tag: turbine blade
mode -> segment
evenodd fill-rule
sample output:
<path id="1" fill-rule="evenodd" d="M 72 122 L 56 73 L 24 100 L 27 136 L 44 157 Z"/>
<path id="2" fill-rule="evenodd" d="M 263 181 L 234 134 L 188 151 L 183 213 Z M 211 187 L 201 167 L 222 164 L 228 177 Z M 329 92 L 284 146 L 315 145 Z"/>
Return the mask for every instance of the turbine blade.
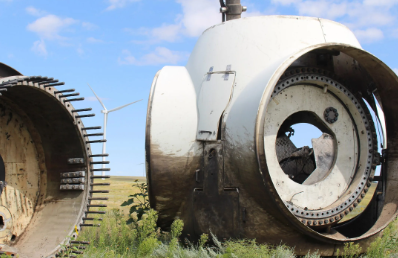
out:
<path id="1" fill-rule="evenodd" d="M 122 106 L 118 107 L 108 111 L 108 113 L 119 110 L 125 107 L 140 101 L 142 101 L 142 99 L 140 100 L 138 100 Z"/>
<path id="2" fill-rule="evenodd" d="M 98 100 L 104 109 L 105 110 L 107 110 L 105 106 L 101 100 L 95 92 L 88 83 L 87 83 L 90 88 L 94 94 L 95 96 Z"/>

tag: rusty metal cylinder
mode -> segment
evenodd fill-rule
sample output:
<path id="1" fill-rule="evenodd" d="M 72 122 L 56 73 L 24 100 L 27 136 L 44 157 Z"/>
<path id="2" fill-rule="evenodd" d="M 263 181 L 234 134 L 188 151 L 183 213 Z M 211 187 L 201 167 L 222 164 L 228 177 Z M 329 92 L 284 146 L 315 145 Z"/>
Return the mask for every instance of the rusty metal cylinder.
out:
<path id="1" fill-rule="evenodd" d="M 2 89 L 0 99 L 0 156 L 4 163 L 0 165 L 0 178 L 3 190 L 0 197 L 0 236 L 1 252 L 16 255 L 20 257 L 47 257 L 56 255 L 63 247 L 71 245 L 70 241 L 80 230 L 86 215 L 92 194 L 92 168 L 91 148 L 81 119 L 71 103 L 72 99 L 68 98 L 57 88 L 65 84 L 51 78 L 39 76 L 25 76 L 7 65 L 0 63 L 0 89 Z M 64 90 L 70 92 L 75 90 Z"/>

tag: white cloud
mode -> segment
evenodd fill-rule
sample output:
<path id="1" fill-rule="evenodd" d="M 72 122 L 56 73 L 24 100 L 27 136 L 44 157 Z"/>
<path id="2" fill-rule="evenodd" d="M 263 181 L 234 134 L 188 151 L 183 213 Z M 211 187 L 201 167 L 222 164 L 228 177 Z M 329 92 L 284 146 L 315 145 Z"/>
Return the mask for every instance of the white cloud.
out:
<path id="1" fill-rule="evenodd" d="M 271 14 L 269 15 L 275 14 L 275 11 L 271 10 L 266 10 L 267 14 L 265 14 L 259 11 L 255 10 L 251 11 L 247 11 L 242 13 L 242 17 L 251 17 L 264 15 Z"/>
<path id="2" fill-rule="evenodd" d="M 37 41 L 35 41 L 33 45 L 32 49 L 36 54 L 44 56 L 47 56 L 47 52 L 45 43 L 43 39 Z"/>
<path id="3" fill-rule="evenodd" d="M 53 40 L 57 40 L 64 39 L 63 37 L 58 34 L 64 29 L 77 22 L 77 21 L 71 18 L 61 18 L 55 15 L 50 14 L 40 18 L 35 21 L 27 26 L 27 29 L 38 34 L 40 38 L 44 39 Z"/>
<path id="4" fill-rule="evenodd" d="M 90 37 L 85 40 L 89 43 L 103 43 L 103 40 L 97 39 L 93 37 Z"/>
<path id="5" fill-rule="evenodd" d="M 122 57 L 117 58 L 120 65 L 148 65 L 171 64 L 176 64 L 184 60 L 188 57 L 188 54 L 184 52 L 172 51 L 164 47 L 157 47 L 154 51 L 141 57 L 140 59 L 135 58 L 130 51 L 126 50 L 122 50 Z"/>
<path id="6" fill-rule="evenodd" d="M 344 1 L 328 0 L 273 0 L 272 3 L 283 5 L 292 4 L 298 11 L 300 15 L 305 15 L 331 19 L 335 19 L 340 18 L 344 20 L 342 21 L 348 23 L 353 27 L 357 27 L 373 25 L 388 25 L 396 19 L 391 13 L 391 8 L 394 4 L 398 4 L 398 0 L 366 0 L 363 2 L 342 0 Z"/>
<path id="7" fill-rule="evenodd" d="M 97 28 L 97 27 L 96 25 L 89 22 L 82 22 L 82 27 L 86 29 L 87 30 L 92 30 Z"/>
<path id="8" fill-rule="evenodd" d="M 362 5 L 357 3 L 353 5 L 348 8 L 350 10 L 346 13 L 351 19 L 351 28 L 356 27 L 379 26 L 393 25 L 395 18 L 390 12 L 388 8 L 379 8 L 370 6 Z"/>
<path id="9" fill-rule="evenodd" d="M 218 1 L 210 0 L 202 0 L 198 1 L 186 0 L 176 0 L 177 3 L 181 4 L 182 10 L 182 14 L 178 14 L 175 19 L 175 22 L 170 24 L 163 24 L 159 27 L 153 28 L 141 28 L 139 33 L 149 36 L 149 40 L 145 41 L 133 41 L 136 43 L 157 43 L 161 41 L 174 42 L 183 36 L 192 37 L 198 37 L 206 29 L 216 24 L 221 23 L 221 15 L 219 11 L 220 6 Z M 135 32 L 130 30 L 130 32 L 137 33 Z"/>
<path id="10" fill-rule="evenodd" d="M 81 56 L 83 56 L 85 52 L 84 51 L 81 44 L 80 43 L 77 49 L 76 48 L 77 53 Z"/>
<path id="11" fill-rule="evenodd" d="M 179 34 L 181 30 L 181 24 L 174 24 L 168 25 L 164 24 L 160 27 L 152 29 L 150 33 L 153 38 L 160 41 L 165 41 L 172 42 L 176 40 L 179 36 Z"/>
<path id="12" fill-rule="evenodd" d="M 394 29 L 396 30 L 393 30 L 392 35 L 393 37 L 397 37 L 398 39 L 398 29 Z"/>
<path id="13" fill-rule="evenodd" d="M 365 43 L 369 43 L 373 42 L 378 41 L 384 38 L 384 34 L 383 33 L 380 29 L 376 28 L 367 28 L 369 29 L 361 30 L 355 30 L 354 32 L 360 42 Z"/>
<path id="14" fill-rule="evenodd" d="M 393 70 L 398 76 L 398 68 L 394 68 Z"/>
<path id="15" fill-rule="evenodd" d="M 348 4 L 344 2 L 339 3 L 335 3 L 328 1 L 322 0 L 324 1 L 304 1 L 296 3 L 300 15 L 304 15 L 333 19 L 340 17 L 346 14 L 348 10 Z"/>
<path id="16" fill-rule="evenodd" d="M 131 53 L 131 52 L 127 50 L 123 50 L 122 53 L 123 57 L 121 58 L 120 56 L 118 59 L 118 63 L 122 65 L 129 65 L 136 64 L 137 60 L 136 59 Z"/>
<path id="17" fill-rule="evenodd" d="M 280 4 L 286 6 L 286 5 L 295 4 L 301 1 L 299 0 L 272 0 L 271 2 L 275 4 Z"/>
<path id="18" fill-rule="evenodd" d="M 335 20 L 348 26 L 352 30 L 353 30 L 360 40 L 365 43 L 374 42 L 383 38 L 384 38 L 383 30 L 396 24 L 396 15 L 393 14 L 394 8 L 393 10 L 394 5 L 398 5 L 398 0 L 363 0 L 359 1 L 337 0 L 272 0 L 275 6 L 282 5 L 290 5 L 297 9 L 299 15 L 311 16 Z"/>
<path id="19" fill-rule="evenodd" d="M 119 8 L 122 8 L 129 4 L 129 3 L 141 1 L 139 0 L 107 0 L 107 1 L 110 5 L 105 9 L 109 11 Z"/>
<path id="20" fill-rule="evenodd" d="M 46 12 L 38 9 L 32 6 L 30 6 L 25 9 L 27 13 L 33 16 L 38 16 L 38 17 L 46 15 Z"/>
<path id="21" fill-rule="evenodd" d="M 213 25 L 221 23 L 221 15 L 219 12 L 219 1 L 209 0 L 194 1 L 190 0 L 175 0 L 182 5 L 183 13 L 182 22 L 184 29 L 184 34 L 193 37 L 199 36 L 206 29 Z"/>
<path id="22" fill-rule="evenodd" d="M 365 5 L 376 6 L 392 6 L 398 4 L 398 0 L 366 0 L 363 2 Z"/>

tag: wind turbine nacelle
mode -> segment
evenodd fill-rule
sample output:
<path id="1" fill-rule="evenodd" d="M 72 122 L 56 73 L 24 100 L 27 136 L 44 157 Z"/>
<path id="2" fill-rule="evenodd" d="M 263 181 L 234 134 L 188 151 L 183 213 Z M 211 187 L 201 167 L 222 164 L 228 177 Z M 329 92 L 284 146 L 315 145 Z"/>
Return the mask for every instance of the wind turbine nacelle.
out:
<path id="1" fill-rule="evenodd" d="M 146 133 L 146 161 L 151 207 L 158 211 L 160 227 L 167 228 L 177 217 L 184 221 L 184 235 L 193 242 L 203 233 L 212 233 L 220 239 L 239 238 L 256 239 L 259 243 L 284 244 L 293 247 L 299 256 L 318 249 L 320 255 L 331 256 L 348 241 L 358 243 L 363 251 L 397 215 L 398 163 L 398 118 L 398 79 L 395 73 L 379 59 L 362 49 L 353 33 L 346 26 L 324 19 L 290 16 L 262 16 L 229 21 L 207 29 L 199 39 L 185 67 L 164 67 L 155 76 L 149 97 Z M 290 139 L 291 126 L 300 123 L 311 124 L 323 132 L 321 137 L 312 139 L 312 147 L 295 146 Z M 368 193 L 371 200 L 362 214 L 345 222 L 343 219 L 355 209 Z M 377 116 L 381 121 L 381 130 L 386 133 L 378 145 L 375 127 Z M 375 176 L 375 168 L 381 164 L 381 176 Z M 376 191 L 370 191 L 373 180 L 378 182 Z M 379 144 L 383 144 L 384 150 L 378 150 Z"/>

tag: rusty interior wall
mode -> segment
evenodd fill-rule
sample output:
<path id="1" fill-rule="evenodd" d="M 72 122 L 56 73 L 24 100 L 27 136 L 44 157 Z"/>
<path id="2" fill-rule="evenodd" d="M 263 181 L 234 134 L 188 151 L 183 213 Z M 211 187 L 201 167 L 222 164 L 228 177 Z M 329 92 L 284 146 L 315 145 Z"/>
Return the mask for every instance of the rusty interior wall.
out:
<path id="1" fill-rule="evenodd" d="M 42 257 L 54 252 L 79 222 L 84 213 L 82 211 L 87 195 L 87 191 L 60 191 L 60 176 L 61 172 L 86 171 L 86 180 L 88 175 L 85 164 L 68 164 L 68 158 L 83 158 L 87 160 L 84 141 L 68 110 L 72 105 L 66 102 L 65 105 L 49 94 L 40 89 L 30 86 L 15 86 L 2 95 L 0 110 L 0 154 L 3 158 L 6 165 L 6 181 L 8 185 L 1 197 L 2 202 L 13 218 L 13 222 L 10 239 L 14 234 L 13 241 L 9 241 L 9 245 L 22 257 Z M 0 205 L 0 216 L 3 209 Z M 34 254 L 30 250 L 36 250 Z M 43 248 L 37 249 L 38 245 Z"/>
<path id="2" fill-rule="evenodd" d="M 40 191 L 40 174 L 39 159 L 34 142 L 25 123 L 20 115 L 3 101 L 0 99 L 0 153 L 4 162 L 6 174 L 5 176 L 7 184 L 1 197 L 0 210 L 7 210 L 3 213 L 0 211 L 3 221 L 7 221 L 4 225 L 5 229 L 1 231 L 2 235 L 0 239 L 0 243 L 7 243 L 18 236 L 22 234 L 32 218 Z M 8 215 L 11 214 L 11 219 Z"/>

